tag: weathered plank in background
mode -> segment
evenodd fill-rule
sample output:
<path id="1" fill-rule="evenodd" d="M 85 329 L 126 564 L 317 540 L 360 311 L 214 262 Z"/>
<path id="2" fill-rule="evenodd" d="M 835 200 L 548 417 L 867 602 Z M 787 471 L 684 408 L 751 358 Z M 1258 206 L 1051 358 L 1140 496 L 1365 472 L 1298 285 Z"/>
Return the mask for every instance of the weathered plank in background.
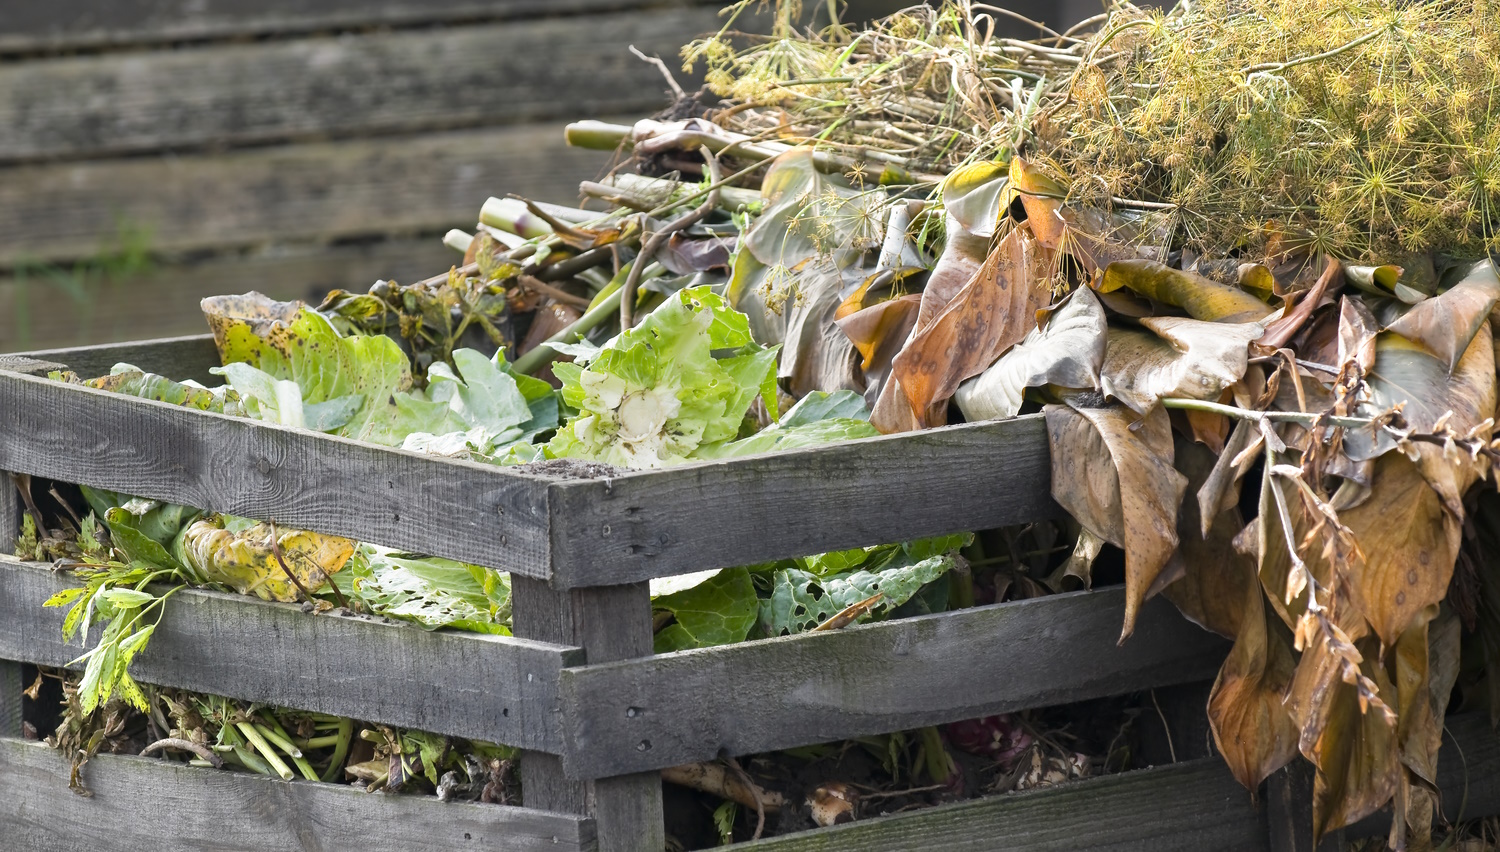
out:
<path id="1" fill-rule="evenodd" d="M 379 278 L 409 283 L 441 272 L 461 257 L 434 236 L 332 246 L 304 245 L 243 254 L 234 253 L 179 265 L 158 264 L 142 274 L 119 278 L 66 279 L 66 284 L 34 272 L 0 276 L 0 352 L 40 347 L 78 346 L 119 339 L 142 340 L 200 333 L 208 328 L 195 306 L 203 297 L 257 290 L 274 298 L 319 301 L 330 290 L 366 291 Z M 483 187 L 475 187 L 472 216 L 476 215 Z"/>
<path id="2" fill-rule="evenodd" d="M 592 16 L 584 27 L 577 20 L 553 19 L 274 42 L 217 45 L 160 52 L 74 57 L 0 66 L 0 161 L 81 157 L 358 134 L 365 135 L 550 119 L 568 119 L 603 112 L 650 112 L 667 105 L 659 69 L 632 56 L 627 46 L 674 57 L 685 42 L 717 28 L 716 11 L 704 6 Z"/>
<path id="3" fill-rule="evenodd" d="M 331 0 L 61 0 L 48 4 L 15 3 L 0 7 L 0 53 L 81 48 L 91 48 L 256 35 L 294 34 L 329 29 L 477 22 L 545 14 L 555 16 L 607 12 L 638 4 L 623 0 Z M 1085 0 L 1010 0 L 1006 7 L 1054 25 L 1071 23 L 1099 10 Z M 912 0 L 850 0 L 841 19 L 847 22 L 866 20 L 912 5 Z M 650 0 L 650 7 L 723 6 L 722 0 Z M 1037 31 L 1003 17 L 998 20 L 997 34 L 1033 36 Z M 813 12 L 819 22 L 826 20 L 819 2 Z"/>
<path id="4" fill-rule="evenodd" d="M 46 362 L 53 362 L 84 377 L 105 376 L 117 363 L 129 363 L 142 369 L 181 381 L 193 379 L 209 385 L 222 384 L 223 380 L 208 371 L 219 365 L 220 360 L 211 334 L 198 334 L 181 337 L 122 343 L 103 344 L 28 352 L 19 356 Z M 0 369 L 10 369 L 4 358 L 0 355 Z M 20 371 L 32 375 L 46 375 L 30 371 Z"/>
<path id="5" fill-rule="evenodd" d="M 0 188 L 0 266 L 87 256 L 118 232 L 120 218 L 150 232 L 149 249 L 160 253 L 263 245 L 277 241 L 327 240 L 382 235 L 428 234 L 455 226 L 471 227 L 486 196 L 509 192 L 561 202 L 576 198 L 578 181 L 595 177 L 608 155 L 562 147 L 560 122 L 495 129 L 440 133 L 409 138 L 284 146 L 225 154 L 27 166 L 5 170 Z"/>
<path id="6" fill-rule="evenodd" d="M 61 0 L 49 3 L 0 3 L 0 52 L 10 52 L 105 47 L 243 36 L 304 33 L 322 30 L 502 20 L 542 14 L 556 16 L 614 11 L 633 4 L 625 0 L 365 0 L 111 0 Z M 719 4 L 715 0 L 653 0 L 651 6 L 673 8 Z"/>
<path id="7" fill-rule="evenodd" d="M 19 737 L 22 733 L 23 714 L 22 693 L 24 687 L 21 664 L 8 660 L 0 660 L 0 737 Z M 19 496 L 6 471 L 0 469 L 0 554 L 10 554 L 14 552 L 22 508 Z"/>
<path id="8" fill-rule="evenodd" d="M 148 647 L 132 665 L 132 674 L 144 682 L 435 732 L 560 752 L 560 734 L 554 714 L 559 669 L 584 659 L 579 649 L 505 637 L 426 631 L 413 626 L 335 615 L 312 616 L 294 605 L 263 602 L 249 596 L 188 590 L 174 594 Z M 84 652 L 82 644 L 63 642 L 61 627 L 66 608 L 41 606 L 50 595 L 79 583 L 44 566 L 17 563 L 10 557 L 0 557 L 0 658 L 61 667 Z"/>
<path id="9" fill-rule="evenodd" d="M 1187 622 L 1164 600 L 1147 604 L 1132 638 L 1118 648 L 1124 593 L 1117 588 L 1056 596 L 741 645 L 719 647 L 565 670 L 559 687 L 566 717 L 564 766 L 572 777 L 595 777 L 711 759 L 722 753 L 738 755 L 902 730 L 999 713 L 1079 701 L 1211 677 L 1224 658 L 1227 643 Z"/>
<path id="10" fill-rule="evenodd" d="M 560 483 L 551 492 L 555 585 L 579 586 L 612 584 L 930 535 L 989 528 L 1053 517 L 1060 511 L 1051 500 L 1049 455 L 1044 420 L 1037 414 L 1008 421 L 965 425 L 729 461 L 699 464 L 606 480 Z"/>
<path id="11" fill-rule="evenodd" d="M 652 618 L 649 584 L 556 591 L 540 581 L 512 578 L 513 629 L 516 635 L 556 643 L 581 646 L 591 658 L 604 662 L 651 655 L 652 651 Z M 589 781 L 567 779 L 560 761 L 554 754 L 523 753 L 521 764 L 523 795 L 527 806 L 591 816 L 595 818 L 600 852 L 634 852 L 664 848 L 666 842 L 660 773 L 653 771 Z M 559 702 L 559 723 L 567 711 Z"/>
<path id="12" fill-rule="evenodd" d="M 770 852 L 833 852 L 837 850 L 867 850 L 871 852 L 913 852 L 940 849 L 950 852 L 1072 852 L 1085 849 L 1100 852 L 1262 852 L 1268 849 L 1265 824 L 1246 791 L 1237 784 L 1218 757 L 1076 782 L 1058 787 L 982 799 L 743 844 L 729 848 Z"/>
<path id="13" fill-rule="evenodd" d="M 6 848 L 36 852 L 171 852 L 359 849 L 363 852 L 407 852 L 414 849 L 550 851 L 594 851 L 594 826 L 589 820 L 531 809 L 456 802 L 443 803 L 428 797 L 370 794 L 339 784 L 287 782 L 246 773 L 203 769 L 147 758 L 100 754 L 89 761 L 82 775 L 93 796 L 85 798 L 70 792 L 68 759 L 42 744 L 0 739 L 0 824 L 4 825 Z"/>
<path id="14" fill-rule="evenodd" d="M 546 579 L 550 573 L 546 480 L 493 466 L 385 448 L 333 436 L 169 405 L 0 371 L 0 468 L 129 493 L 479 564 Z"/>

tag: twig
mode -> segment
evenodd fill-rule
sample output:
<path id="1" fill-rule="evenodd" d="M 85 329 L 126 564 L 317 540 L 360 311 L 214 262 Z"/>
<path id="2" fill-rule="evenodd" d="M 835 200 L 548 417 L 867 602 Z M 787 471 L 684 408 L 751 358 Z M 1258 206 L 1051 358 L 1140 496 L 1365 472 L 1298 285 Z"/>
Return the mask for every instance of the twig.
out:
<path id="1" fill-rule="evenodd" d="M 156 741 L 145 747 L 138 755 L 146 756 L 161 750 L 170 748 L 190 752 L 209 763 L 216 769 L 224 769 L 224 761 L 216 754 L 204 746 L 184 739 L 168 737 Z"/>
<path id="2" fill-rule="evenodd" d="M 1169 755 L 1174 765 L 1178 760 L 1175 751 L 1171 729 L 1156 697 L 1154 689 L 1148 691 L 1154 707 L 1162 724 L 1169 750 Z"/>
<path id="3" fill-rule="evenodd" d="M 643 61 L 656 66 L 669 85 L 677 100 L 685 99 L 687 96 L 664 61 L 657 57 L 644 54 L 633 45 L 629 45 L 629 49 L 632 54 Z"/>
<path id="4" fill-rule="evenodd" d="M 581 297 L 545 283 L 533 276 L 527 275 L 520 275 L 519 279 L 521 287 L 541 295 L 547 296 L 558 302 L 574 306 L 586 310 L 592 302 L 588 299 Z"/>
<path id="5" fill-rule="evenodd" d="M 717 206 L 719 193 L 717 185 L 722 177 L 717 158 L 706 145 L 699 148 L 709 169 L 712 186 L 703 204 L 666 225 L 647 240 L 635 260 L 621 289 L 620 306 L 620 324 L 622 333 L 631 329 L 634 324 L 634 305 L 637 289 L 642 273 L 652 257 L 671 235 L 692 225 L 709 215 Z"/>

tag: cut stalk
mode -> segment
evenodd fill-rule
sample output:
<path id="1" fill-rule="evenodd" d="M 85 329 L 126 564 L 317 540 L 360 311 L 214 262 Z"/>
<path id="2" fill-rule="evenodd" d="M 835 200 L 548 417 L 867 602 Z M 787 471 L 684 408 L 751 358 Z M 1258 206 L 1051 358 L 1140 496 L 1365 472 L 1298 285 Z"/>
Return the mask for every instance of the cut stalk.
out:
<path id="1" fill-rule="evenodd" d="M 553 234 L 553 227 L 527 209 L 525 202 L 516 199 L 491 197 L 481 206 L 480 221 L 484 224 L 529 239 L 547 236 Z"/>
<path id="2" fill-rule="evenodd" d="M 290 736 L 274 715 L 267 713 L 264 718 L 269 722 L 269 728 L 257 726 L 266 738 L 283 750 L 288 756 L 292 758 L 295 765 L 304 778 L 311 781 L 319 781 L 320 777 L 306 758 L 301 750 L 294 745 Z"/>
<path id="3" fill-rule="evenodd" d="M 284 780 L 291 781 L 295 774 L 265 738 L 255 724 L 248 722 L 236 722 L 235 726 L 248 741 L 261 758 Z"/>
<path id="4" fill-rule="evenodd" d="M 443 238 L 443 244 L 448 247 L 462 254 L 467 252 L 468 248 L 474 237 L 470 234 L 460 229 L 450 229 Z"/>
<path id="5" fill-rule="evenodd" d="M 350 748 L 353 730 L 353 721 L 346 718 L 339 718 L 338 723 L 337 743 L 328 768 L 323 775 L 321 780 L 328 782 L 336 781 L 341 773 Z"/>

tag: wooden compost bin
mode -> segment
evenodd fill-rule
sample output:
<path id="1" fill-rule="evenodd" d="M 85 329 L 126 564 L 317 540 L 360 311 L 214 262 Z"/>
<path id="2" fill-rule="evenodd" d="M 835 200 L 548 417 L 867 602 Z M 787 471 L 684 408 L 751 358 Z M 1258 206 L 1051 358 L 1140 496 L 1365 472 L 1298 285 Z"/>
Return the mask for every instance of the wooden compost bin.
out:
<path id="1" fill-rule="evenodd" d="M 358 839 L 361 849 L 661 850 L 664 838 L 660 769 L 679 764 L 881 733 L 1210 679 L 1227 648 L 1158 599 L 1145 606 L 1133 638 L 1117 648 L 1124 594 L 1117 587 L 653 657 L 650 578 L 1054 517 L 1044 422 L 1034 416 L 600 479 L 557 480 L 481 464 L 429 456 L 63 384 L 40 377 L 60 363 L 92 376 L 120 361 L 179 378 L 204 377 L 219 360 L 209 335 L 0 357 L 0 469 L 95 486 L 486 565 L 512 573 L 514 638 L 428 631 L 206 591 L 180 592 L 133 671 L 146 682 L 522 747 L 523 807 L 441 803 L 433 799 L 365 794 L 338 785 L 280 781 L 133 757 L 99 756 L 88 763 L 89 800 L 68 791 L 66 759 L 20 737 L 20 662 L 60 667 L 81 652 L 61 641 L 62 612 L 39 604 L 73 579 L 8 557 L 0 563 L 0 833 L 26 850 L 189 850 L 208 837 L 221 849 L 332 849 Z M 1304 849 L 1308 794 L 1290 776 L 1258 807 L 1215 757 L 768 839 L 745 847 L 785 850 L 1040 849 Z M 1448 727 L 1463 749 L 1444 748 L 1445 807 L 1472 815 L 1500 810 L 1500 750 L 1484 721 L 1458 718 Z M 19 509 L 12 488 L 0 496 L 0 550 L 11 551 Z"/>

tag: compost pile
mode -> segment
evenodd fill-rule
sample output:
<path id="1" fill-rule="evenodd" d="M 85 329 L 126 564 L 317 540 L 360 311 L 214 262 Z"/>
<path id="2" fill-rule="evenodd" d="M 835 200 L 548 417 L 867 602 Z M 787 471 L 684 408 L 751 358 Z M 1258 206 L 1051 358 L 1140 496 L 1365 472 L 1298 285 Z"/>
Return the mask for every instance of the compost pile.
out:
<path id="1" fill-rule="evenodd" d="M 684 60 L 705 70 L 708 88 L 631 127 L 585 121 L 568 127 L 570 143 L 620 152 L 611 174 L 580 185 L 588 210 L 514 198 L 491 198 L 474 233 L 449 232 L 463 262 L 428 281 L 331 294 L 317 307 L 247 296 L 206 300 L 226 384 L 211 389 L 119 366 L 110 377 L 58 379 L 415 450 L 550 473 L 652 468 L 1042 412 L 1051 442 L 1053 494 L 1071 522 L 867 548 L 657 582 L 657 651 L 666 652 L 1078 588 L 1120 561 L 1126 590 L 1122 643 L 1143 601 L 1161 592 L 1197 623 L 1234 641 L 1206 708 L 1218 749 L 1249 789 L 1300 754 L 1315 765 L 1314 822 L 1318 837 L 1390 805 L 1392 848 L 1430 846 L 1437 801 L 1436 761 L 1449 704 L 1500 713 L 1500 505 L 1494 486 L 1496 242 L 1500 129 L 1491 119 L 1500 82 L 1500 19 L 1490 3 L 1207 2 L 1159 13 L 1123 4 L 1070 30 L 1023 42 L 994 34 L 1013 13 L 963 2 L 914 8 L 863 29 L 799 30 L 796 4 L 776 4 L 770 36 L 733 31 L 748 2 L 731 7 L 724 31 L 685 47 Z M 86 712 L 133 683 L 126 670 L 163 598 L 145 587 L 163 578 L 459 629 L 504 630 L 509 618 L 504 574 L 365 544 L 85 490 L 89 514 L 55 532 L 29 520 L 27 547 L 80 568 L 91 584 L 68 599 L 71 627 L 108 622 L 81 689 Z"/>

